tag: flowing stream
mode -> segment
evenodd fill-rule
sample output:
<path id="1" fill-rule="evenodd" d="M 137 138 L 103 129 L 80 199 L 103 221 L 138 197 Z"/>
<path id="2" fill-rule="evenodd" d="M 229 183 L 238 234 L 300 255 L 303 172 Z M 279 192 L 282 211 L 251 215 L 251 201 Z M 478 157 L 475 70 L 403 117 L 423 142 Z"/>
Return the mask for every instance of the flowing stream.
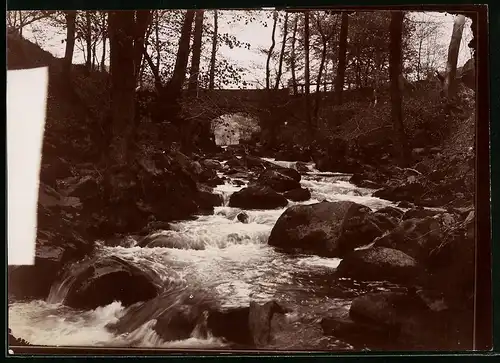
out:
<path id="1" fill-rule="evenodd" d="M 188 285 L 204 287 L 214 292 L 223 306 L 248 306 L 250 301 L 266 302 L 272 299 L 289 307 L 293 311 L 286 315 L 287 326 L 274 332 L 275 338 L 270 349 L 348 350 L 352 348 L 349 344 L 324 335 L 318 322 L 332 310 L 346 315 L 352 298 L 368 291 L 394 289 L 398 288 L 387 283 L 365 283 L 332 278 L 332 273 L 341 261 L 336 258 L 325 258 L 308 255 L 290 255 L 278 252 L 267 244 L 267 239 L 276 221 L 285 209 L 246 211 L 250 219 L 247 224 L 239 222 L 236 217 L 240 210 L 226 206 L 231 194 L 245 186 L 227 182 L 213 191 L 222 195 L 226 205 L 215 208 L 214 214 L 174 224 L 172 230 L 160 232 L 177 239 L 184 249 L 156 247 L 148 248 L 135 247 L 132 239 L 128 247 L 99 247 L 98 253 L 102 255 L 114 255 L 130 261 L 142 269 L 147 269 L 162 279 L 177 279 Z M 153 330 L 154 321 L 148 321 L 129 334 L 115 335 L 105 326 L 116 321 L 131 308 L 125 308 L 118 302 L 87 311 L 79 311 L 60 304 L 70 280 L 55 284 L 47 301 L 12 302 L 9 309 L 9 326 L 15 336 L 37 345 L 84 346 L 119 346 L 193 348 L 224 347 L 224 342 L 215 338 L 201 338 L 194 334 L 189 339 L 180 341 L 163 341 Z M 307 204 L 323 201 L 351 200 L 377 210 L 392 203 L 371 196 L 373 190 L 356 187 L 348 182 L 349 175 L 333 173 L 319 173 L 310 166 L 310 172 L 302 176 L 301 186 L 311 189 L 312 197 Z M 266 159 L 286 167 L 295 167 L 295 162 L 278 162 Z"/>

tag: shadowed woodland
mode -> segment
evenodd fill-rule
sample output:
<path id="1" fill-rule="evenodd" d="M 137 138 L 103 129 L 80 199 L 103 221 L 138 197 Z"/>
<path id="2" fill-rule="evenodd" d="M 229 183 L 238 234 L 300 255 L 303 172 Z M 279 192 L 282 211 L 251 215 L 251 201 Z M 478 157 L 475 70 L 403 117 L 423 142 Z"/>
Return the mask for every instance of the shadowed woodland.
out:
<path id="1" fill-rule="evenodd" d="M 115 337 L 152 328 L 157 336 L 153 347 L 189 338 L 236 348 L 341 350 L 348 349 L 471 349 L 472 340 L 474 262 L 475 112 L 477 24 L 476 13 L 447 13 L 453 24 L 445 49 L 435 42 L 439 24 L 410 12 L 310 10 L 265 11 L 177 10 L 128 11 L 8 11 L 7 57 L 9 70 L 49 66 L 49 93 L 40 179 L 36 265 L 9 267 L 9 302 L 12 310 L 31 307 L 19 301 L 60 303 L 78 311 L 93 311 L 118 301 L 123 308 L 117 320 L 105 326 Z M 265 283 L 254 283 L 253 299 L 237 307 L 221 308 L 207 292 L 212 286 L 180 279 L 181 258 L 171 263 L 168 282 L 144 253 L 162 254 L 155 249 L 193 251 L 193 257 L 215 245 L 223 252 L 248 240 L 264 246 L 291 265 L 298 258 L 342 259 L 339 265 L 326 272 L 301 267 L 291 272 L 298 291 L 307 283 L 313 294 L 267 292 Z M 266 63 L 254 82 L 248 70 L 222 52 L 222 48 L 249 50 L 254 46 L 231 33 L 231 23 L 271 29 L 271 46 L 255 50 Z M 189 237 L 197 225 L 224 215 L 232 226 L 256 226 L 253 230 L 229 231 L 221 237 Z M 50 38 L 49 26 L 63 33 L 64 56 L 58 59 L 37 43 Z M 40 344 L 39 335 L 11 326 L 10 344 Z M 471 58 L 458 67 L 459 51 L 467 47 Z M 261 221 L 264 211 L 276 211 L 275 219 Z M 471 42 L 464 42 L 465 24 L 471 25 Z M 141 262 L 133 261 L 121 250 L 129 248 Z M 296 294 L 314 308 L 304 312 Z M 129 346 L 143 346 L 139 338 L 126 341 Z M 346 303 L 340 307 L 327 300 L 338 298 Z M 84 63 L 74 65 L 77 52 Z"/>

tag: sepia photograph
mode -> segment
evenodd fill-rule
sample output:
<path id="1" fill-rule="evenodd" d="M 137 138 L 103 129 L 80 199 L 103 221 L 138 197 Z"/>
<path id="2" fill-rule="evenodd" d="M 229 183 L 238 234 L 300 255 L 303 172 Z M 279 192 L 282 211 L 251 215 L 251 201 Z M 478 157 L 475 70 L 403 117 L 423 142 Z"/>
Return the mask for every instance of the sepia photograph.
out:
<path id="1" fill-rule="evenodd" d="M 489 143 L 478 138 L 478 127 L 488 128 L 488 111 L 479 119 L 478 73 L 487 69 L 487 59 L 480 57 L 482 11 L 451 9 L 331 8 L 309 8 L 98 10 L 7 10 L 9 227 L 8 262 L 8 346 L 10 355 L 36 347 L 67 348 L 85 351 L 141 349 L 168 352 L 263 352 L 470 351 L 478 349 L 478 331 L 490 331 L 477 320 L 478 312 L 490 317 L 492 312 L 478 305 L 478 244 L 490 244 L 488 231 L 478 239 L 478 148 Z M 11 158 L 27 154 L 33 148 L 33 168 Z M 22 182 L 32 173 L 32 209 Z M 489 179 L 479 183 L 489 191 Z"/>

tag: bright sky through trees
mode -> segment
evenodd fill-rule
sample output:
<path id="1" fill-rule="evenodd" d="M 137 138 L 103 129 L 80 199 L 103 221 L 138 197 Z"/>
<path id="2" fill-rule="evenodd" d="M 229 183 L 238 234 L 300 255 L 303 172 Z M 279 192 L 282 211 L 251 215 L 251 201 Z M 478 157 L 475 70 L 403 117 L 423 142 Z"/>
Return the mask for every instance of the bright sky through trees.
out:
<path id="1" fill-rule="evenodd" d="M 219 32 L 233 34 L 239 41 L 251 43 L 250 49 L 236 47 L 232 48 L 224 44 L 220 44 L 218 51 L 219 55 L 246 69 L 246 73 L 243 79 L 248 83 L 248 88 L 262 87 L 265 81 L 266 56 L 261 49 L 268 49 L 271 44 L 272 19 L 268 19 L 265 15 L 267 11 L 255 11 L 257 21 L 246 24 L 244 20 L 233 21 L 228 25 L 227 20 L 232 19 L 232 15 L 236 11 L 219 11 Z M 409 14 L 414 22 L 430 22 L 437 27 L 426 47 L 442 48 L 440 52 L 435 52 L 435 67 L 444 71 L 446 61 L 447 49 L 452 32 L 454 16 L 446 13 L 428 12 L 413 12 Z M 24 31 L 25 37 L 34 42 L 57 57 L 63 57 L 65 48 L 65 29 L 51 26 L 45 22 L 40 21 L 26 27 Z M 472 32 L 470 28 L 470 20 L 467 19 L 459 55 L 458 66 L 462 66 L 471 56 L 471 52 L 467 44 L 472 38 Z M 73 59 L 73 63 L 84 63 L 84 47 L 77 42 Z M 281 29 L 277 26 L 276 33 L 277 46 L 274 48 L 279 50 L 282 37 Z M 213 23 L 213 14 L 208 10 L 205 14 L 205 22 Z M 285 72 L 282 79 L 286 81 L 290 76 L 289 72 Z M 102 51 L 98 43 L 97 47 L 98 53 Z M 313 63 L 311 67 L 313 71 L 315 67 Z M 262 25 L 267 22 L 267 27 Z M 206 43 L 204 47 L 210 47 Z M 109 45 L 107 51 L 109 54 Z M 422 54 L 422 58 L 426 55 Z"/>

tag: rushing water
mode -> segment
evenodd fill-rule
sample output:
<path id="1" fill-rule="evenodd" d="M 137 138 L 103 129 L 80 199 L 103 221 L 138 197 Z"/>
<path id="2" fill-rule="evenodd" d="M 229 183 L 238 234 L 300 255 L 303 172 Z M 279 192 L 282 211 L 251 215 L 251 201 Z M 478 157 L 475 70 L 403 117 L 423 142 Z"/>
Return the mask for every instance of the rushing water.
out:
<path id="1" fill-rule="evenodd" d="M 275 222 L 285 209 L 245 211 L 249 217 L 249 224 L 239 223 L 236 217 L 240 210 L 226 206 L 230 195 L 244 187 L 228 182 L 215 188 L 215 192 L 223 196 L 226 205 L 215 208 L 214 214 L 174 224 L 171 230 L 160 232 L 178 240 L 184 249 L 165 248 L 161 247 L 145 248 L 135 246 L 132 239 L 128 247 L 113 247 L 101 246 L 98 253 L 103 256 L 113 255 L 132 262 L 137 266 L 154 274 L 160 279 L 176 279 L 188 286 L 200 286 L 211 290 L 223 306 L 248 306 L 250 301 L 266 302 L 273 299 L 292 309 L 286 316 L 286 324 L 277 329 L 271 349 L 325 349 L 334 350 L 353 349 L 348 344 L 323 335 L 318 321 L 330 312 L 345 314 L 353 297 L 368 291 L 398 288 L 384 283 L 363 284 L 359 282 L 333 279 L 332 274 L 341 259 L 304 255 L 288 255 L 276 251 L 267 244 L 267 239 Z M 129 334 L 115 335 L 106 328 L 108 324 L 116 322 L 128 311 L 117 301 L 90 311 L 79 311 L 62 305 L 64 294 L 71 282 L 71 278 L 54 285 L 47 301 L 12 302 L 9 309 L 9 326 L 15 336 L 37 345 L 84 346 L 123 346 L 193 348 L 211 348 L 225 346 L 221 340 L 210 337 L 198 337 L 195 331 L 189 339 L 181 341 L 164 341 L 152 330 L 155 320 L 147 321 Z M 310 172 L 303 176 L 301 184 L 311 190 L 312 197 L 307 204 L 323 201 L 349 200 L 378 209 L 391 203 L 371 196 L 373 190 L 358 188 L 348 182 L 349 175 L 333 173 L 319 173 L 309 166 Z M 275 162 L 281 166 L 294 167 L 294 162 Z"/>

